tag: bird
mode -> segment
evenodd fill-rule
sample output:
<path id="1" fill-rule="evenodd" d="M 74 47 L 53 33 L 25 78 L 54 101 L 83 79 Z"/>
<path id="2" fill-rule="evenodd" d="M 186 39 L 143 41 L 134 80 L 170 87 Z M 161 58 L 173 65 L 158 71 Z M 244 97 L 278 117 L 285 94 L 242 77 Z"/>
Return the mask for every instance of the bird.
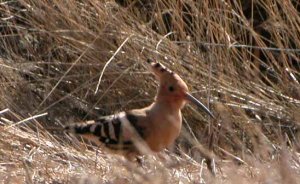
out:
<path id="1" fill-rule="evenodd" d="M 190 94 L 187 85 L 178 74 L 172 71 L 159 62 L 147 58 L 147 65 L 150 69 L 159 83 L 159 86 L 153 103 L 146 107 L 139 109 L 135 109 L 124 111 L 111 115 L 101 117 L 95 120 L 90 120 L 85 122 L 68 125 L 64 127 L 64 131 L 78 135 L 110 151 L 125 155 L 126 158 L 131 159 L 141 155 L 158 153 L 165 149 L 173 145 L 173 144 L 180 133 L 182 125 L 182 115 L 181 111 L 188 102 L 196 105 L 211 117 L 214 118 L 214 116 L 210 110 L 198 100 Z"/>

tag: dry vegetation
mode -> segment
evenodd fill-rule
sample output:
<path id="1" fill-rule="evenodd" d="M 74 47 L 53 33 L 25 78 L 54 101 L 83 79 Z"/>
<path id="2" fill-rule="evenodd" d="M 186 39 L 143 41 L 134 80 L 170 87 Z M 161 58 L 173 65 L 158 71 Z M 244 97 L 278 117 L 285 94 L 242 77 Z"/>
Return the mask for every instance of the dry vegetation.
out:
<path id="1" fill-rule="evenodd" d="M 136 0 L 129 1 L 65 0 L 59 1 L 9 0 L 0 2 L 0 125 L 0 180 L 4 183 L 212 183 L 299 183 L 300 167 L 300 23 L 300 2 L 295 0 L 209 1 L 176 0 L 158 1 Z M 155 158 L 145 158 L 143 167 L 138 166 L 117 156 L 107 154 L 87 143 L 84 143 L 55 130 L 64 124 L 87 119 L 91 119 L 123 110 L 145 106 L 153 100 L 156 90 L 156 81 L 143 65 L 147 58 L 157 59 L 178 73 L 186 81 L 196 97 L 207 102 L 217 118 L 212 120 L 204 116 L 191 106 L 184 108 L 184 129 L 173 150 L 166 151 L 167 160 L 162 162 Z M 216 177 L 211 176 L 202 159 L 215 158 L 217 170 Z M 95 91 L 99 83 L 99 91 Z"/>

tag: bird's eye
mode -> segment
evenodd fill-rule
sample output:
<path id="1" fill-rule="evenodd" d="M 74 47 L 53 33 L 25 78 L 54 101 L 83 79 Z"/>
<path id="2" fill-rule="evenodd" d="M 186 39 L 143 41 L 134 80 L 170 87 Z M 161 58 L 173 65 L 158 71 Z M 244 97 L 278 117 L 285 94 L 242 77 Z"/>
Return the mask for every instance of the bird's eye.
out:
<path id="1" fill-rule="evenodd" d="M 174 87 L 173 86 L 169 86 L 168 89 L 171 93 L 172 92 L 174 91 Z"/>

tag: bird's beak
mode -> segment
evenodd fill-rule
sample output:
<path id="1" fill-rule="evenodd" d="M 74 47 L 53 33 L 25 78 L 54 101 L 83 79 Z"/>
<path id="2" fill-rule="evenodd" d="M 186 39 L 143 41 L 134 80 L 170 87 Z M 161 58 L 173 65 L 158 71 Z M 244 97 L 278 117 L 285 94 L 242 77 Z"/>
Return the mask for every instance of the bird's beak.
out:
<path id="1" fill-rule="evenodd" d="M 203 110 L 213 118 L 214 118 L 214 116 L 210 110 L 203 104 L 198 100 L 190 94 L 189 93 L 185 93 L 185 99 L 190 102 L 201 108 Z"/>

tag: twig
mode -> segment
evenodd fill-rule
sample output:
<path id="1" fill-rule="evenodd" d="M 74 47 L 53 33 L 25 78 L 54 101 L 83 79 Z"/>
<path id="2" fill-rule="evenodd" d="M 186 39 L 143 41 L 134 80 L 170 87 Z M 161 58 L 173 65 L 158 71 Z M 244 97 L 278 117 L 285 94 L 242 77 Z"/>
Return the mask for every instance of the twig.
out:
<path id="1" fill-rule="evenodd" d="M 100 84 L 101 81 L 105 70 L 110 63 L 121 49 L 125 44 L 133 35 L 133 34 L 129 36 L 123 41 L 123 42 L 120 46 L 115 52 L 110 59 L 106 62 L 105 66 L 104 66 L 98 81 L 94 95 L 95 94 L 98 92 L 98 91 Z"/>
<path id="2" fill-rule="evenodd" d="M 0 114 L 2 114 L 10 110 L 7 108 L 5 109 L 0 111 Z"/>
<path id="3" fill-rule="evenodd" d="M 170 32 L 168 33 L 162 37 L 163 38 L 159 40 L 156 46 L 155 50 L 157 51 L 159 46 L 164 39 L 170 35 L 176 32 Z"/>
<path id="4" fill-rule="evenodd" d="M 248 165 L 247 162 L 246 162 L 240 158 L 232 154 L 220 147 L 218 147 L 218 149 L 227 155 L 233 158 L 242 163 L 246 165 Z"/>
<path id="5" fill-rule="evenodd" d="M 250 45 L 238 44 L 233 44 L 229 46 L 231 47 L 238 48 L 248 48 L 261 50 L 270 51 L 276 51 L 291 52 L 300 53 L 300 49 L 286 48 L 267 47 L 263 47 Z M 221 47 L 228 47 L 228 44 L 218 43 L 213 43 L 197 41 L 173 41 L 173 43 L 187 44 L 194 43 L 200 44 L 208 46 Z"/>
<path id="6" fill-rule="evenodd" d="M 3 129 L 6 130 L 12 127 L 28 121 L 38 118 L 44 116 L 45 116 L 49 113 L 46 112 L 46 113 L 35 115 L 22 120 L 16 123 L 9 125 L 8 126 Z"/>

